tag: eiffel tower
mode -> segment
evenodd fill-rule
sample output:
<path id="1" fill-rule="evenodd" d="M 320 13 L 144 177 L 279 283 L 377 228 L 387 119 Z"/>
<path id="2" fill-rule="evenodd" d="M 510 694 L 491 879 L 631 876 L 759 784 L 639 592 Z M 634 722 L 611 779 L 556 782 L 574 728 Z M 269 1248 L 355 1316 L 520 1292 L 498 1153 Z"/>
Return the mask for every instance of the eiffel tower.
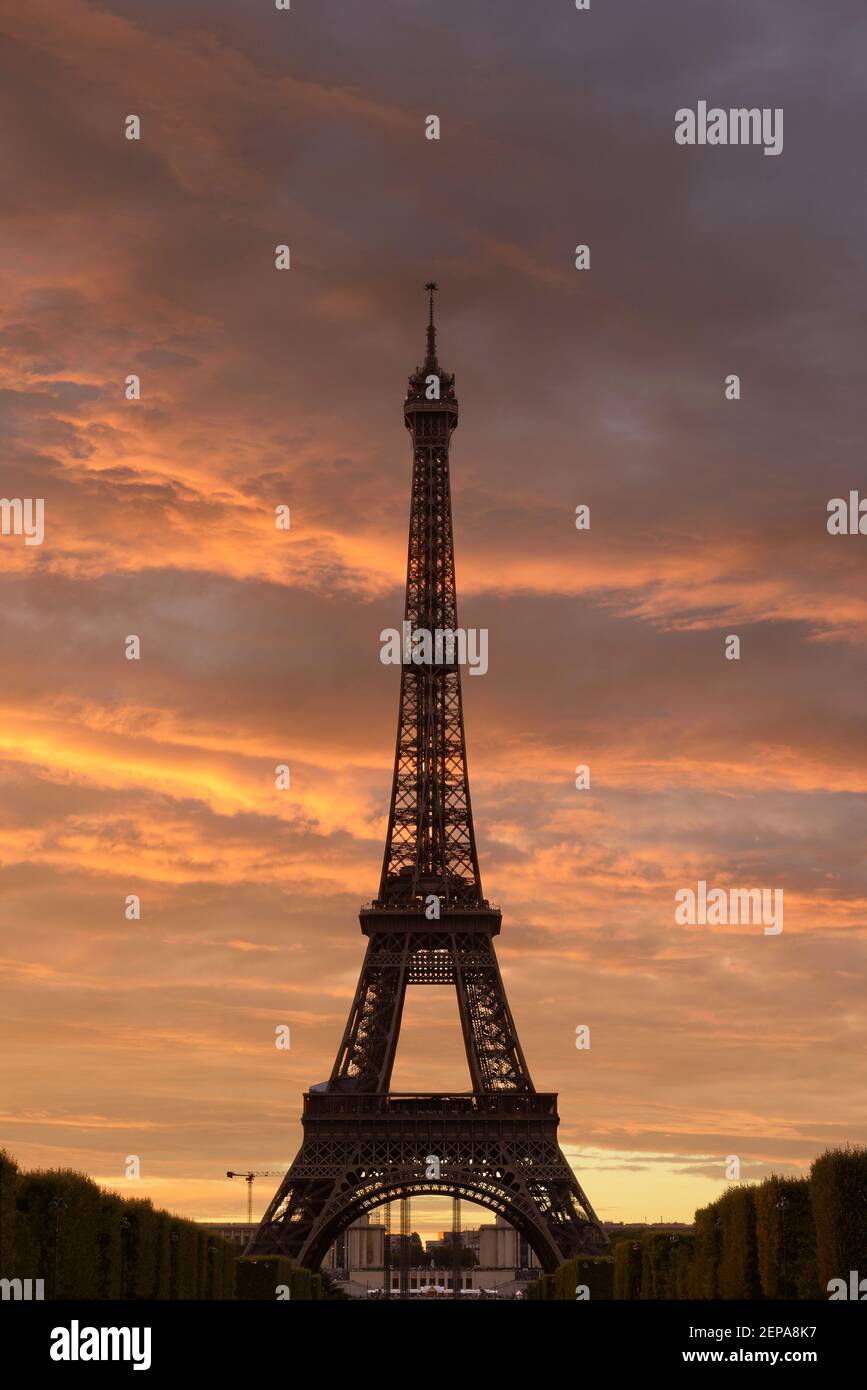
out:
<path id="1" fill-rule="evenodd" d="M 417 631 L 454 633 L 458 627 L 449 471 L 450 438 L 459 418 L 453 378 L 438 363 L 432 282 L 427 285 L 430 305 L 425 362 L 409 379 L 403 418 L 412 438 L 413 464 L 402 674 L 394 775 L 379 895 L 359 913 L 367 948 L 360 979 L 330 1079 L 304 1093 L 303 1144 L 246 1250 L 247 1255 L 281 1254 L 314 1271 L 330 1245 L 351 1222 L 386 1202 L 429 1192 L 466 1199 L 501 1215 L 524 1236 L 547 1272 L 577 1254 L 606 1251 L 608 1239 L 557 1143 L 557 1095 L 535 1091 L 518 1038 L 493 947 L 502 916 L 483 896 L 472 819 L 461 692 L 460 653 L 447 640 L 426 655 L 409 636 Z M 473 1090 L 469 1093 L 396 1094 L 389 1090 L 406 989 L 416 985 L 454 985 Z"/>

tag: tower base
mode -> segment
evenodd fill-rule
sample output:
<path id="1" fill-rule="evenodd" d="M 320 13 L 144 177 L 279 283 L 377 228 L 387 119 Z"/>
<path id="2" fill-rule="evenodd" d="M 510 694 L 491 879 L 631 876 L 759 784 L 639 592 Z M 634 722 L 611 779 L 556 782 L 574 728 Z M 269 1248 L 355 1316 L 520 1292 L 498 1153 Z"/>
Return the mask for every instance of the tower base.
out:
<path id="1" fill-rule="evenodd" d="M 299 1266 L 316 1271 L 335 1238 L 358 1217 L 391 1200 L 428 1193 L 462 1197 L 502 1216 L 528 1241 L 546 1273 L 576 1255 L 606 1253 L 609 1241 L 557 1143 L 557 1095 L 550 1093 L 479 1092 L 467 1094 L 434 1093 L 426 1095 L 305 1093 L 302 1147 L 245 1252 L 249 1255 L 283 1254 Z"/>

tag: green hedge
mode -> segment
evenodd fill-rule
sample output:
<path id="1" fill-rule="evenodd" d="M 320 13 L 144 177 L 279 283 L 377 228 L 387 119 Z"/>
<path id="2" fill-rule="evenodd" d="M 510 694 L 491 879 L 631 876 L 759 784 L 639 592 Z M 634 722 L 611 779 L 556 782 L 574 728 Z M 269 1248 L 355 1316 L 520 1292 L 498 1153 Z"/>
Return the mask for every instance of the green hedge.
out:
<path id="1" fill-rule="evenodd" d="M 716 1203 L 696 1211 L 694 1221 L 694 1249 L 690 1285 L 691 1296 L 695 1299 L 713 1300 L 719 1297 L 717 1276 L 721 1245 L 721 1232 Z"/>
<path id="2" fill-rule="evenodd" d="M 0 1156 L 0 1218 L 3 1269 L 1 1277 L 43 1279 L 46 1299 L 229 1299 L 234 1297 L 235 1246 L 201 1227 L 153 1208 L 150 1201 L 103 1191 L 87 1176 L 67 1169 L 20 1173 L 6 1156 Z"/>
<path id="3" fill-rule="evenodd" d="M 529 1284 L 526 1291 L 528 1299 L 553 1299 L 555 1296 L 555 1275 L 543 1275 L 537 1280 Z"/>
<path id="4" fill-rule="evenodd" d="M 827 1297 L 828 1281 L 863 1267 L 867 1248 L 867 1149 L 849 1148 L 824 1153 L 813 1163 L 810 1178 L 769 1177 L 762 1184 L 733 1186 L 714 1202 L 696 1212 L 693 1234 L 649 1232 L 614 1245 L 614 1299 L 810 1299 Z"/>
<path id="5" fill-rule="evenodd" d="M 614 1247 L 614 1257 L 613 1298 L 617 1300 L 639 1299 L 641 1293 L 642 1253 L 643 1240 L 639 1239 L 619 1240 Z"/>
<path id="6" fill-rule="evenodd" d="M 609 1256 L 587 1256 L 574 1258 L 558 1268 L 552 1277 L 554 1281 L 554 1298 L 562 1300 L 576 1300 L 576 1287 L 583 1284 L 588 1288 L 590 1300 L 610 1300 L 613 1296 L 613 1258 Z"/>
<path id="7" fill-rule="evenodd" d="M 237 1263 L 236 1250 L 232 1243 L 228 1241 L 219 1241 L 218 1245 L 221 1270 L 220 1279 L 223 1300 L 234 1300 L 236 1296 Z"/>
<path id="8" fill-rule="evenodd" d="M 773 1299 L 808 1299 L 821 1297 L 817 1274 L 815 1229 L 812 1216 L 809 1179 L 771 1177 L 755 1189 L 756 1219 L 759 1275 L 764 1296 Z"/>
<path id="9" fill-rule="evenodd" d="M 692 1297 L 692 1274 L 695 1246 L 695 1238 L 693 1232 L 679 1232 L 678 1237 L 678 1243 L 673 1272 L 674 1292 L 671 1296 L 680 1299 L 688 1299 Z"/>
<path id="10" fill-rule="evenodd" d="M 617 1300 L 643 1299 L 648 1300 L 686 1298 L 692 1297 L 692 1267 L 694 1251 L 694 1237 L 691 1232 L 651 1231 L 645 1230 L 631 1239 L 618 1241 L 614 1247 L 613 1272 L 613 1298 Z"/>
<path id="11" fill-rule="evenodd" d="M 321 1296 L 322 1283 L 320 1275 L 312 1276 L 308 1270 L 294 1267 L 289 1260 L 281 1256 L 262 1256 L 239 1259 L 236 1268 L 236 1298 L 247 1300 L 276 1300 L 278 1286 L 288 1286 L 290 1301 L 308 1301 Z"/>
<path id="12" fill-rule="evenodd" d="M 196 1246 L 196 1232 L 188 1227 L 188 1223 L 176 1217 L 171 1223 L 169 1232 L 170 1250 L 169 1285 L 169 1299 L 175 1301 L 190 1301 L 196 1298 L 195 1262 Z"/>
<path id="13" fill-rule="evenodd" d="M 167 1300 L 171 1299 L 172 1281 L 172 1244 L 170 1239 L 173 1223 L 170 1214 L 159 1209 L 155 1214 L 156 1218 L 154 1260 L 154 1299 Z M 234 1267 L 235 1251 L 228 1241 L 222 1242 L 224 1260 L 228 1257 Z M 231 1298 L 234 1293 L 227 1293 L 224 1288 L 223 1298 Z M 234 1277 L 232 1274 L 230 1284 L 232 1290 L 234 1286 Z"/>
<path id="14" fill-rule="evenodd" d="M 689 1293 L 694 1246 L 693 1233 L 662 1231 L 655 1231 L 645 1235 L 642 1242 L 640 1276 L 640 1298 L 650 1300 L 666 1300 L 688 1297 Z"/>
<path id="15" fill-rule="evenodd" d="M 0 1150 L 0 1278 L 13 1278 L 17 1270 L 16 1237 L 17 1230 L 16 1211 L 16 1199 L 19 1174 L 16 1162 L 5 1150 Z"/>
<path id="16" fill-rule="evenodd" d="M 867 1148 L 847 1147 L 826 1152 L 814 1161 L 811 1170 L 810 1185 L 811 1205 L 816 1236 L 817 1276 L 823 1297 L 827 1297 L 827 1286 L 831 1279 L 842 1278 L 848 1282 L 850 1269 L 866 1273 L 867 1249 Z"/>
<path id="17" fill-rule="evenodd" d="M 102 1228 L 103 1194 L 92 1180 L 70 1170 L 32 1172 L 19 1175 L 16 1207 L 18 1264 L 15 1274 L 23 1278 L 43 1278 L 46 1299 L 97 1299 L 102 1296 L 99 1239 Z"/>
<path id="18" fill-rule="evenodd" d="M 720 1218 L 721 1245 L 718 1270 L 719 1298 L 725 1300 L 754 1300 L 762 1296 L 758 1267 L 756 1223 L 755 1187 L 739 1184 L 726 1192 L 715 1205 Z"/>

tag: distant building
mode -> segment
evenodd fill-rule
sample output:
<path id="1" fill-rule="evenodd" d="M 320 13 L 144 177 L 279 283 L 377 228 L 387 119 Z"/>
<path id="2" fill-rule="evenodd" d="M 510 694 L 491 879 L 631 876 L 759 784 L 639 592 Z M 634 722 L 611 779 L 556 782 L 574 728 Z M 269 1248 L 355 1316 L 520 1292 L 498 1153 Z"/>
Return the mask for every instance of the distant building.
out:
<path id="1" fill-rule="evenodd" d="M 468 1297 L 513 1297 L 531 1280 L 537 1278 L 540 1265 L 524 1238 L 499 1215 L 494 1223 L 460 1231 L 461 1248 L 470 1250 L 478 1263 L 461 1267 L 458 1288 Z M 384 1275 L 385 1226 L 379 1219 L 364 1215 L 342 1232 L 327 1253 L 322 1265 L 356 1299 L 382 1296 Z M 411 1237 L 408 1283 L 410 1297 L 442 1297 L 454 1294 L 454 1276 L 451 1231 L 443 1231 L 437 1240 L 426 1242 L 424 1255 L 417 1234 Z M 209 1230 L 233 1243 L 242 1252 L 259 1223 L 205 1223 L 201 1223 Z M 400 1235 L 391 1234 L 391 1291 L 396 1296 L 400 1287 Z"/>
<path id="2" fill-rule="evenodd" d="M 242 1249 L 246 1246 L 251 1236 L 258 1228 L 258 1223 L 219 1223 L 203 1222 L 205 1228 L 231 1242 Z"/>
<path id="3" fill-rule="evenodd" d="M 347 1271 L 352 1278 L 355 1271 L 373 1269 L 382 1270 L 384 1265 L 384 1248 L 385 1230 L 384 1225 L 377 1221 L 372 1221 L 369 1215 L 365 1214 L 347 1228 L 329 1249 L 323 1262 L 323 1268 L 332 1271 Z"/>
<path id="4" fill-rule="evenodd" d="M 676 1231 L 690 1231 L 694 1228 L 692 1223 L 676 1222 L 623 1222 L 605 1221 L 601 1223 L 605 1232 L 616 1237 L 622 1230 L 631 1231 L 669 1230 Z"/>
<path id="5" fill-rule="evenodd" d="M 503 1217 L 497 1216 L 494 1225 L 486 1224 L 461 1231 L 459 1237 L 462 1248 L 471 1250 L 478 1266 L 490 1269 L 521 1269 L 540 1268 L 539 1262 L 526 1241 Z M 451 1231 L 440 1232 L 439 1239 L 427 1242 L 425 1247 L 427 1255 L 446 1265 L 450 1265 L 453 1235 Z"/>
<path id="6" fill-rule="evenodd" d="M 478 1262 L 480 1267 L 500 1269 L 540 1269 L 541 1265 L 525 1238 L 503 1218 L 498 1216 L 494 1225 L 484 1225 L 479 1228 Z"/>

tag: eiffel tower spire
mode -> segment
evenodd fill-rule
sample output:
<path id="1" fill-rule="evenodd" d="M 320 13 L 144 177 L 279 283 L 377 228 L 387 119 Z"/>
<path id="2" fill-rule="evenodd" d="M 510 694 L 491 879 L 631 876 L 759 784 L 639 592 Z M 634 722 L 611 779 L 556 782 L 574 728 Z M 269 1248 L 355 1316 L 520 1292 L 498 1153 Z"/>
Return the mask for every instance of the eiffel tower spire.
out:
<path id="1" fill-rule="evenodd" d="M 408 663 L 406 649 L 402 669 L 396 757 L 378 905 L 421 906 L 430 895 L 437 895 L 444 906 L 484 906 L 470 801 L 458 650 L 450 650 L 444 641 L 441 662 Z M 433 310 L 434 282 L 429 282 L 430 308 L 425 365 L 409 378 L 403 418 L 412 436 L 413 457 L 404 632 L 454 633 L 458 626 L 449 465 L 449 441 L 459 419 L 453 377 L 438 367 Z"/>
<path id="2" fill-rule="evenodd" d="M 434 321 L 434 294 L 438 289 L 438 285 L 431 281 L 426 284 L 425 288 L 429 293 L 429 321 L 427 331 L 427 348 L 425 366 L 425 371 L 436 371 L 438 366 L 436 351 L 436 331 Z"/>
<path id="3" fill-rule="evenodd" d="M 379 896 L 359 914 L 368 949 L 330 1078 L 304 1094 L 304 1142 L 248 1247 L 247 1254 L 285 1254 L 302 1267 L 317 1268 L 333 1240 L 357 1217 L 387 1202 L 435 1192 L 476 1202 L 506 1217 L 528 1242 L 547 1271 L 578 1253 L 605 1250 L 608 1240 L 557 1143 L 557 1096 L 535 1091 L 518 1039 L 494 949 L 502 914 L 483 898 L 470 805 L 458 651 L 444 646 L 423 660 L 402 663 L 397 747 Z M 434 285 L 430 281 L 426 363 L 409 378 L 403 418 L 412 438 L 412 473 L 405 617 L 410 632 L 458 629 L 449 473 L 449 443 L 459 417 L 453 377 L 439 366 L 433 312 Z M 465 1094 L 394 1095 L 390 1086 L 406 990 L 415 985 L 451 985 L 455 987 L 472 1088 Z"/>

